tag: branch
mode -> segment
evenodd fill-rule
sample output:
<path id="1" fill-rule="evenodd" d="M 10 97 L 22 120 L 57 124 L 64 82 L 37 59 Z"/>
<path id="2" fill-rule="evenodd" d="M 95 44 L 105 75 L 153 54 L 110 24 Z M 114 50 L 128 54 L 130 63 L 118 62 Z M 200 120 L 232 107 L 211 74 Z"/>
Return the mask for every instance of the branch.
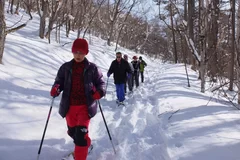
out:
<path id="1" fill-rule="evenodd" d="M 224 86 L 230 83 L 231 82 L 225 82 L 225 83 L 220 85 L 220 86 L 214 88 L 211 92 L 216 92 L 214 91 L 218 90 Z"/>
<path id="2" fill-rule="evenodd" d="M 73 42 L 68 42 L 66 43 L 65 43 L 61 46 L 63 47 L 68 44 Z"/>
<path id="3" fill-rule="evenodd" d="M 171 119 L 173 115 L 179 111 L 181 109 L 179 109 L 177 110 L 172 113 L 171 114 L 168 119 L 169 121 Z"/>
<path id="4" fill-rule="evenodd" d="M 240 110 L 240 108 L 237 107 L 232 101 L 227 94 L 224 89 L 222 89 L 224 93 L 226 99 L 238 110 Z M 235 96 L 234 95 L 234 97 L 235 97 Z"/>
<path id="5" fill-rule="evenodd" d="M 18 24 L 22 19 L 23 17 L 23 15 L 22 15 L 19 21 L 16 22 L 16 23 L 9 27 L 6 27 L 6 29 L 9 28 L 11 28 Z"/>
<path id="6" fill-rule="evenodd" d="M 7 35 L 8 34 L 16 31 L 26 26 L 28 24 L 26 23 L 24 24 L 23 24 L 14 28 L 12 28 L 8 30 L 6 30 L 5 34 Z"/>
<path id="7" fill-rule="evenodd" d="M 60 23 L 60 24 L 55 26 L 50 29 L 50 31 L 51 31 L 59 27 L 63 26 L 63 25 L 67 20 L 67 19 L 63 21 Z"/>
<path id="8" fill-rule="evenodd" d="M 178 33 L 182 34 L 181 33 L 184 35 L 184 36 L 187 43 L 188 47 L 195 58 L 198 62 L 200 65 L 201 57 L 198 53 L 195 46 L 194 42 L 190 38 L 186 32 L 187 28 L 186 30 L 187 27 L 184 22 L 179 10 L 176 5 L 171 1 L 173 0 L 168 1 L 174 6 L 179 16 L 181 21 L 181 25 L 182 25 L 184 29 Z M 169 29 L 172 30 L 172 28 L 167 23 L 160 15 L 160 10 L 159 13 L 159 19 L 162 20 Z M 175 31 L 178 29 L 174 29 Z"/>

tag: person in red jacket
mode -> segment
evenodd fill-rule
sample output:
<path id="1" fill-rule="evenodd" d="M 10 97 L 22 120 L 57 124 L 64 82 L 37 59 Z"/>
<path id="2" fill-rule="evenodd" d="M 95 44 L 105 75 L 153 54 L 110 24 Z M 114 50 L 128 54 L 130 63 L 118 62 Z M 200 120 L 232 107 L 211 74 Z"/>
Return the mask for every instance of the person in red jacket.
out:
<path id="1" fill-rule="evenodd" d="M 94 117 L 97 112 L 97 100 L 101 99 L 105 94 L 105 84 L 103 80 L 103 76 L 101 72 L 97 66 L 93 63 L 89 62 L 85 56 L 88 54 L 88 44 L 86 40 L 79 38 L 74 41 L 72 47 L 73 59 L 70 61 L 63 64 L 58 71 L 56 78 L 50 93 L 51 97 L 55 97 L 59 95 L 61 91 L 63 91 L 60 105 L 59 109 L 59 113 L 62 117 L 66 119 L 68 130 L 68 135 L 72 138 L 75 145 L 74 154 L 75 160 L 87 160 L 88 148 L 91 144 L 91 140 L 89 136 L 88 129 L 89 124 L 92 117 Z"/>

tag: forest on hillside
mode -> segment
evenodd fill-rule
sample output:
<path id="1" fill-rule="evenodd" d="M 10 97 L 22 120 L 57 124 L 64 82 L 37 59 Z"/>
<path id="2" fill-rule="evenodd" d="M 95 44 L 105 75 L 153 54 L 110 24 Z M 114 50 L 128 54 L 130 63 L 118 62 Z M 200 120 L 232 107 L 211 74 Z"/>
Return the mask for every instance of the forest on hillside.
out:
<path id="1" fill-rule="evenodd" d="M 78 37 L 85 37 L 88 35 L 93 35 L 106 40 L 107 45 L 115 45 L 115 51 L 121 46 L 149 56 L 162 59 L 163 62 L 179 63 L 183 63 L 187 65 L 191 65 L 192 69 L 198 71 L 201 82 L 201 92 L 206 92 L 206 81 L 211 82 L 213 86 L 209 89 L 213 92 L 221 89 L 227 97 L 227 90 L 236 92 L 234 97 L 240 97 L 240 40 L 240 0 L 141 0 L 41 0 L 0 0 L 0 64 L 4 55 L 4 46 L 7 35 L 26 26 L 28 23 L 21 20 L 21 13 L 22 11 L 29 15 L 29 22 L 33 18 L 32 14 L 39 14 L 39 21 L 38 36 L 50 43 L 54 41 L 61 43 L 60 35 L 69 36 L 70 31 L 76 31 Z M 7 26 L 5 18 L 5 14 L 15 14 L 19 15 L 19 19 L 14 26 Z M 152 7 L 145 7 L 145 5 L 151 3 Z M 149 16 L 150 12 L 155 14 Z M 240 98 L 238 98 L 238 102 L 240 105 Z"/>

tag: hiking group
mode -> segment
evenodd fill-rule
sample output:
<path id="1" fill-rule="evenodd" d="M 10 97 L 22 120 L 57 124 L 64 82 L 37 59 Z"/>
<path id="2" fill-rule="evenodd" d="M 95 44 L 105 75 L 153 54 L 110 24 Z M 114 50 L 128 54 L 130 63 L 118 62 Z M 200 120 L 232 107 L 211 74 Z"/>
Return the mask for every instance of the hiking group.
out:
<path id="1" fill-rule="evenodd" d="M 66 119 L 67 128 L 68 128 L 67 134 L 72 138 L 75 145 L 74 152 L 74 160 L 86 160 L 88 153 L 88 149 L 91 144 L 91 140 L 89 136 L 89 132 L 88 127 L 91 119 L 96 115 L 97 111 L 97 104 L 98 100 L 102 98 L 106 93 L 106 89 L 105 84 L 102 73 L 99 68 L 95 64 L 91 62 L 85 57 L 89 51 L 88 46 L 88 42 L 84 39 L 79 38 L 74 41 L 72 47 L 73 59 L 70 61 L 63 64 L 59 69 L 56 77 L 52 87 L 50 91 L 50 95 L 54 98 L 58 96 L 62 92 L 61 102 L 59 108 L 59 113 L 62 117 Z M 122 52 L 116 52 L 116 59 L 112 62 L 107 74 L 108 79 L 112 73 L 114 78 L 114 83 L 116 87 L 117 102 L 122 103 L 125 99 L 125 94 L 127 90 L 127 84 L 128 86 L 129 92 L 133 92 L 134 82 L 137 88 L 139 85 L 139 71 L 141 75 L 141 82 L 144 82 L 144 68 L 147 64 L 142 60 L 142 57 L 136 58 L 138 57 L 134 55 L 132 63 L 128 62 L 128 56 L 124 55 L 122 59 Z"/>
<path id="2" fill-rule="evenodd" d="M 136 89 L 139 85 L 139 71 L 141 75 L 141 81 L 143 84 L 144 80 L 144 74 L 143 74 L 145 66 L 147 66 L 146 62 L 144 61 L 140 55 L 139 60 L 138 60 L 137 56 L 133 56 L 133 60 L 132 62 L 128 62 L 128 55 L 126 54 L 125 53 L 122 59 L 122 54 L 121 52 L 117 52 L 116 54 L 116 58 L 117 59 L 113 60 L 107 73 L 107 77 L 109 78 L 111 74 L 113 74 L 114 82 L 114 83 L 116 87 L 117 103 L 122 105 L 125 99 L 125 95 L 127 92 L 127 85 L 128 87 L 129 93 L 132 93 L 133 91 L 134 84 L 136 85 Z"/>

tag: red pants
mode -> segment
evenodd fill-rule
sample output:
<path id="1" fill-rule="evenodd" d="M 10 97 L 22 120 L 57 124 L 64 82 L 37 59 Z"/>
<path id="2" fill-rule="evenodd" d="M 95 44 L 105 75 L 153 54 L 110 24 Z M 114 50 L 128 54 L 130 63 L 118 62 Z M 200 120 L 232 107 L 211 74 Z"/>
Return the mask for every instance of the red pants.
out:
<path id="1" fill-rule="evenodd" d="M 73 138 L 75 145 L 74 153 L 75 159 L 76 160 L 85 160 L 87 159 L 88 151 L 88 147 L 90 146 L 91 142 L 91 140 L 88 135 L 88 128 L 90 120 L 88 113 L 87 107 L 86 105 L 82 105 L 80 106 L 70 106 L 70 108 L 66 116 L 66 120 L 68 127 L 68 134 Z"/>

